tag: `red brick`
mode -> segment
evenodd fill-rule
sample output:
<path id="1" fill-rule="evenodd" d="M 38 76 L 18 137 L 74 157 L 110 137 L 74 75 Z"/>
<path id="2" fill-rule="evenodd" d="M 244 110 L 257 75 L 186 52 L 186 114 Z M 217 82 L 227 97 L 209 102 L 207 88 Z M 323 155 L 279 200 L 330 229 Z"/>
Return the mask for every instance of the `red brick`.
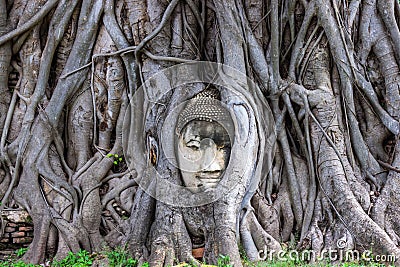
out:
<path id="1" fill-rule="evenodd" d="M 33 239 L 32 237 L 21 237 L 19 238 L 13 238 L 13 243 L 20 244 L 31 243 Z"/>
<path id="2" fill-rule="evenodd" d="M 11 237 L 24 237 L 25 236 L 25 232 L 13 232 L 15 233 L 11 233 Z"/>
<path id="3" fill-rule="evenodd" d="M 8 238 L 2 238 L 0 241 L 0 243 L 9 243 L 10 241 L 10 239 Z"/>
<path id="4" fill-rule="evenodd" d="M 20 226 L 19 229 L 19 231 L 25 231 L 23 232 L 33 231 L 33 227 L 29 226 Z"/>
<path id="5" fill-rule="evenodd" d="M 199 247 L 201 248 L 192 249 L 192 253 L 193 257 L 197 259 L 201 259 L 203 257 L 204 253 L 204 247 Z"/>
<path id="6" fill-rule="evenodd" d="M 16 230 L 16 228 L 7 226 L 6 228 L 5 226 L 5 232 L 10 233 L 17 231 Z"/>
<path id="7" fill-rule="evenodd" d="M 7 222 L 7 226 L 11 227 L 15 227 L 19 226 L 15 223 L 13 223 L 9 222 L 8 224 Z"/>

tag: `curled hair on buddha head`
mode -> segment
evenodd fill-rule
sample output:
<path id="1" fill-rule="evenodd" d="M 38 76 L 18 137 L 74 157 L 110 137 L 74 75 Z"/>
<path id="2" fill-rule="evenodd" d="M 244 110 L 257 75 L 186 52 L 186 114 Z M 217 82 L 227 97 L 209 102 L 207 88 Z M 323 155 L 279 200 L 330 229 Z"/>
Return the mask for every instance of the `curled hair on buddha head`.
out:
<path id="1" fill-rule="evenodd" d="M 223 126 L 228 133 L 232 133 L 233 129 L 233 123 L 232 118 L 230 113 L 225 106 L 222 105 L 220 93 L 217 88 L 208 88 L 198 94 L 188 101 L 186 105 L 179 115 L 177 123 L 176 132 L 179 135 L 185 127 L 189 123 L 193 121 L 203 121 L 214 122 L 218 123 Z"/>

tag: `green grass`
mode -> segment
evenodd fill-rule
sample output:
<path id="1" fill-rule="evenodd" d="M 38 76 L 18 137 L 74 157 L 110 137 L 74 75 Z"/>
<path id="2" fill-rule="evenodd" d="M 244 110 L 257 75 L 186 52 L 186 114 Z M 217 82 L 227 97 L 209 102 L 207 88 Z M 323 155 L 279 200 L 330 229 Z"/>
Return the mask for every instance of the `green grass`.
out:
<path id="1" fill-rule="evenodd" d="M 76 267 L 88 267 L 92 266 L 93 261 L 94 257 L 86 251 L 82 250 L 76 253 L 69 252 L 67 256 L 63 259 L 58 261 L 52 261 L 54 262 L 50 265 L 52 266 L 57 267 L 71 266 Z"/>
<path id="2" fill-rule="evenodd" d="M 147 262 L 139 266 L 138 261 L 129 256 L 126 250 L 122 248 L 117 248 L 117 249 L 96 254 L 91 254 L 84 250 L 74 253 L 71 252 L 63 259 L 51 262 L 51 267 L 90 267 L 96 259 L 106 259 L 110 267 L 150 267 Z M 354 267 L 358 266 L 367 267 L 382 267 L 386 265 L 373 262 L 362 261 L 358 262 L 349 262 L 336 264 L 332 264 L 327 261 L 314 264 L 309 264 L 299 260 L 294 260 L 289 257 L 281 258 L 280 261 L 275 260 L 271 260 L 259 262 L 250 262 L 243 251 L 241 251 L 241 256 L 243 260 L 243 265 L 246 267 L 293 267 L 297 266 L 304 267 L 331 267 L 335 266 L 342 267 Z M 21 257 L 26 253 L 27 249 L 22 248 L 18 250 L 6 260 L 0 262 L 0 267 L 40 267 L 40 265 L 28 264 L 21 261 Z M 230 258 L 227 256 L 220 255 L 216 267 L 233 267 L 230 263 Z M 183 266 L 191 267 L 195 265 L 189 264 L 181 264 L 178 266 L 185 267 Z"/>
<path id="3" fill-rule="evenodd" d="M 122 248 L 118 248 L 114 250 L 109 252 L 105 253 L 108 259 L 110 267 L 137 267 L 138 263 L 137 260 L 136 260 L 129 256 L 127 252 Z"/>

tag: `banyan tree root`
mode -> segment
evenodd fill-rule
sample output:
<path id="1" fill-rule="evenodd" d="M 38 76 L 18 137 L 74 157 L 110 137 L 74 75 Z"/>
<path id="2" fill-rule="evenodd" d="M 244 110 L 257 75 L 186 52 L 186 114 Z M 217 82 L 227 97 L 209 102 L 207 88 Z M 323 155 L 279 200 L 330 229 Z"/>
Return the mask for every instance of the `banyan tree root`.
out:
<path id="1" fill-rule="evenodd" d="M 0 0 L 0 96 L 0 209 L 21 207 L 31 215 L 34 225 L 34 239 L 23 259 L 32 263 L 42 263 L 49 258 L 61 258 L 71 251 L 99 251 L 104 246 L 116 247 L 125 245 L 132 256 L 156 266 L 171 265 L 182 261 L 200 264 L 192 255 L 193 248 L 203 248 L 205 262 L 216 263 L 220 254 L 228 255 L 235 266 L 241 266 L 240 246 L 252 261 L 263 257 L 259 252 L 270 253 L 281 250 L 293 241 L 298 249 L 313 249 L 315 261 L 326 249 L 372 249 L 375 253 L 400 257 L 399 182 L 400 157 L 399 90 L 399 24 L 400 4 L 394 0 L 343 1 L 213 0 L 138 1 L 134 0 L 48 1 Z M 141 186 L 149 167 L 154 168 L 167 182 L 183 186 L 182 174 L 163 151 L 162 131 L 175 132 L 175 127 L 166 123 L 179 105 L 211 87 L 220 91 L 222 102 L 226 105 L 236 124 L 236 142 L 232 147 L 226 177 L 239 181 L 217 202 L 191 207 L 179 207 L 163 201 Z M 171 78 L 163 71 L 161 81 L 145 84 L 149 78 L 172 66 L 207 61 L 224 64 L 218 71 L 201 75 L 219 74 L 207 81 L 175 87 L 176 80 L 192 78 L 195 74 L 182 71 Z M 226 87 L 212 82 L 233 82 L 235 94 Z M 230 75 L 230 67 L 246 76 Z M 270 145 L 269 135 L 276 136 L 277 141 Z"/>

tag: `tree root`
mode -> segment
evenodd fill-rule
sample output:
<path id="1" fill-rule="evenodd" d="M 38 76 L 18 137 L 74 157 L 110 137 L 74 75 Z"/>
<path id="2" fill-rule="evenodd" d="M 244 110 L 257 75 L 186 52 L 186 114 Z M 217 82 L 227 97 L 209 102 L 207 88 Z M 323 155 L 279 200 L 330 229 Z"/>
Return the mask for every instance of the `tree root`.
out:
<path id="1" fill-rule="evenodd" d="M 241 225 L 240 232 L 242 240 L 242 244 L 245 250 L 247 255 L 251 261 L 255 261 L 260 260 L 262 256 L 259 252 L 265 253 L 269 253 L 273 254 L 277 253 L 282 250 L 280 243 L 273 237 L 265 231 L 256 218 L 253 212 L 250 212 L 243 221 Z"/>

